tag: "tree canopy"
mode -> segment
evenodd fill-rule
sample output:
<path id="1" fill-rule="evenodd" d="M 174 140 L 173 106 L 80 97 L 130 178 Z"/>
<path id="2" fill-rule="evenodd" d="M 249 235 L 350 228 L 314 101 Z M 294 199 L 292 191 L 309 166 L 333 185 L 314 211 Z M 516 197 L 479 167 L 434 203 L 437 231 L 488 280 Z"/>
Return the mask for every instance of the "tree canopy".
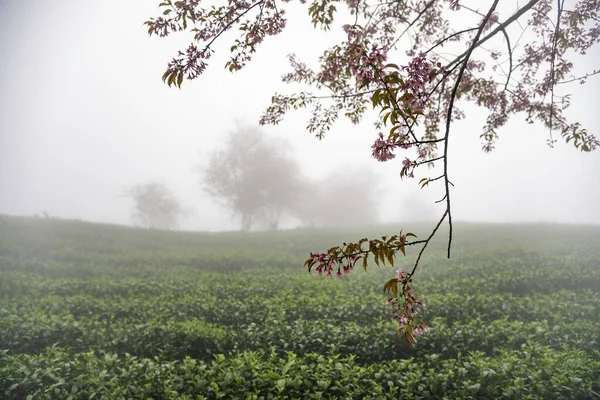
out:
<path id="1" fill-rule="evenodd" d="M 135 185 L 127 190 L 126 196 L 131 197 L 135 203 L 133 217 L 134 221 L 149 229 L 163 229 L 167 230 L 176 229 L 179 224 L 179 219 L 188 213 L 167 187 L 164 183 L 152 182 L 148 183 Z"/>
<path id="2" fill-rule="evenodd" d="M 201 182 L 207 192 L 222 203 L 241 218 L 241 231 L 249 231 L 257 222 L 264 221 L 272 229 L 276 229 L 284 212 L 292 210 L 296 207 L 302 179 L 297 162 L 289 155 L 289 145 L 287 141 L 265 136 L 257 128 L 239 127 L 236 131 L 232 131 L 227 137 L 223 148 L 212 153 L 202 173 Z"/>
<path id="3" fill-rule="evenodd" d="M 399 335 L 412 343 L 426 328 L 419 315 L 421 303 L 412 293 L 412 282 L 423 253 L 443 222 L 449 224 L 448 253 L 450 258 L 452 235 L 451 181 L 448 160 L 453 122 L 465 118 L 465 104 L 476 104 L 487 116 L 480 137 L 483 151 L 492 151 L 501 129 L 514 116 L 521 115 L 530 123 L 539 122 L 549 130 L 547 141 L 550 146 L 562 140 L 585 152 L 596 150 L 600 142 L 578 122 L 569 120 L 567 113 L 570 103 L 569 83 L 584 82 L 600 70 L 590 69 L 576 76 L 575 58 L 586 54 L 600 39 L 600 1 L 531 0 L 523 2 L 440 0 L 379 1 L 375 0 L 299 0 L 304 4 L 315 28 L 344 31 L 344 39 L 324 51 L 313 67 L 290 53 L 291 70 L 282 77 L 283 82 L 303 84 L 306 89 L 298 93 L 273 95 L 271 104 L 260 118 L 261 124 L 278 124 L 290 109 L 309 108 L 313 111 L 306 129 L 321 139 L 341 114 L 358 124 L 371 106 L 379 112 L 373 131 L 372 156 L 383 163 L 401 154 L 403 159 L 400 173 L 403 178 L 419 177 L 419 186 L 443 185 L 444 195 L 439 201 L 445 207 L 428 237 L 417 240 L 411 232 L 373 240 L 363 239 L 311 255 L 306 262 L 307 267 L 328 276 L 350 272 L 359 260 L 366 269 L 369 256 L 376 263 L 394 263 L 395 255 L 414 245 L 421 246 L 411 271 L 398 270 L 395 277 L 386 283 Z M 179 31 L 189 31 L 193 41 L 168 63 L 163 79 L 168 85 L 181 87 L 183 81 L 196 79 L 204 72 L 216 45 L 232 53 L 225 67 L 235 72 L 247 64 L 266 37 L 280 34 L 286 26 L 286 8 L 291 0 L 230 0 L 225 5 L 205 6 L 198 0 L 166 1 L 160 3 L 161 15 L 146 22 L 149 34 L 163 37 Z M 239 29 L 239 37 L 231 43 L 220 43 L 221 34 L 232 29 Z M 437 166 L 430 170 L 422 166 Z"/>

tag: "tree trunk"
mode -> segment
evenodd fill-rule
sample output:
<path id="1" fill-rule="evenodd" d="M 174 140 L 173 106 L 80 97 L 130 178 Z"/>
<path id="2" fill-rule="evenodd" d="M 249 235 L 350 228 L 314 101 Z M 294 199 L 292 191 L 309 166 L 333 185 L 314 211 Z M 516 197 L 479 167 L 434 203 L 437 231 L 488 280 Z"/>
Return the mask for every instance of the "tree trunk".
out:
<path id="1" fill-rule="evenodd" d="M 252 217 L 250 213 L 242 213 L 242 225 L 241 230 L 244 232 L 249 232 L 251 228 L 252 221 Z"/>

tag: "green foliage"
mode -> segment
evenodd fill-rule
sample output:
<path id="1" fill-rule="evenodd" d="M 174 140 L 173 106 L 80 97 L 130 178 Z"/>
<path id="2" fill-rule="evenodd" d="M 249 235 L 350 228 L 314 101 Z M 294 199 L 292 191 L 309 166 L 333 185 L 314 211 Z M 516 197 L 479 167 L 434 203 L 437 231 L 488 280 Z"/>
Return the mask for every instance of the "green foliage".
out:
<path id="1" fill-rule="evenodd" d="M 600 233 L 597 227 L 499 226 L 463 225 L 456 239 L 456 257 L 444 263 L 444 242 L 432 242 L 432 254 L 423 259 L 423 267 L 418 274 L 429 332 L 420 336 L 416 348 L 396 340 L 380 282 L 394 274 L 386 266 L 365 273 L 360 269 L 340 280 L 318 279 L 299 268 L 304 252 L 318 243 L 339 242 L 355 232 L 300 230 L 280 233 L 234 234 L 194 234 L 149 231 L 72 222 L 1 217 L 0 228 L 0 328 L 0 398 L 32 399 L 221 398 L 359 399 L 364 398 L 513 398 L 600 399 L 600 252 L 594 240 Z"/>
<path id="2" fill-rule="evenodd" d="M 39 355 L 10 355 L 0 352 L 0 386 L 4 394 L 13 398 L 66 399 L 81 398 L 126 399 L 130 398 L 193 399 L 243 398 L 250 399 L 361 399 L 365 398 L 382 399 L 408 398 L 413 399 L 430 399 L 447 397 L 458 399 L 482 398 L 589 399 L 599 398 L 597 375 L 600 370 L 600 361 L 582 351 L 572 350 L 556 351 L 543 346 L 524 346 L 518 351 L 490 358 L 479 352 L 444 360 L 435 355 L 429 355 L 417 360 L 399 360 L 364 366 L 359 364 L 351 357 L 342 358 L 337 355 L 308 354 L 300 358 L 292 353 L 280 354 L 272 352 L 243 352 L 229 357 L 217 356 L 211 363 L 187 358 L 177 362 L 165 361 L 159 357 L 141 358 L 129 355 L 97 354 L 90 352 L 73 355 L 56 347 L 51 347 Z"/>
<path id="3" fill-rule="evenodd" d="M 326 0 L 314 0 L 308 10 L 311 21 L 316 29 L 318 24 L 323 30 L 329 30 L 334 18 L 334 14 L 336 11 L 336 7 L 332 3 L 336 1 Z"/>

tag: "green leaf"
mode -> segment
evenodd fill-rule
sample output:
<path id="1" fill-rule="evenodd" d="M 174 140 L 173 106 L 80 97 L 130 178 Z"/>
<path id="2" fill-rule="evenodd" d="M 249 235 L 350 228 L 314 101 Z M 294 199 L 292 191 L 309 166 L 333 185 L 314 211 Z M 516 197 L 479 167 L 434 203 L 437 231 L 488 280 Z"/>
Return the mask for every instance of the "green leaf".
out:
<path id="1" fill-rule="evenodd" d="M 290 359 L 284 366 L 282 370 L 282 374 L 285 376 L 289 370 L 291 366 L 295 363 L 295 361 L 294 359 Z"/>
<path id="2" fill-rule="evenodd" d="M 268 371 L 267 375 L 270 379 L 277 380 L 275 379 L 279 380 L 283 377 L 281 375 L 273 371 Z"/>
<path id="3" fill-rule="evenodd" d="M 404 332 L 405 338 L 406 340 L 409 345 L 414 346 L 415 343 L 416 345 L 416 340 L 412 333 L 412 329 L 410 325 L 408 325 L 404 328 Z"/>
<path id="4" fill-rule="evenodd" d="M 432 69 L 429 74 L 429 82 L 432 82 L 435 78 L 437 74 L 437 70 L 436 69 Z"/>
<path id="5" fill-rule="evenodd" d="M 391 112 L 386 114 L 385 114 L 383 118 L 383 122 L 385 126 L 387 121 L 387 120 L 390 116 Z"/>
<path id="6" fill-rule="evenodd" d="M 321 380 L 320 380 L 316 382 L 320 389 L 325 389 L 329 386 L 329 382 Z"/>
<path id="7" fill-rule="evenodd" d="M 372 99 L 371 97 L 373 108 L 375 108 L 377 106 L 379 98 L 379 96 L 377 92 L 376 92 L 372 95 Z"/>
<path id="8" fill-rule="evenodd" d="M 279 389 L 282 390 L 284 389 L 286 384 L 286 380 L 285 379 L 281 379 L 279 380 L 278 380 L 276 384 Z"/>
<path id="9" fill-rule="evenodd" d="M 398 289 L 398 285 L 397 287 L 398 282 L 394 277 L 384 284 L 383 291 L 385 293 L 390 293 L 394 295 L 394 297 L 397 297 Z"/>
<path id="10" fill-rule="evenodd" d="M 393 251 L 390 250 L 392 249 L 387 248 L 388 251 L 386 253 L 387 260 L 391 266 L 394 266 L 394 256 Z"/>
<path id="11" fill-rule="evenodd" d="M 390 134 L 392 134 L 397 130 L 399 130 L 403 127 L 400 125 L 394 125 L 390 131 Z"/>

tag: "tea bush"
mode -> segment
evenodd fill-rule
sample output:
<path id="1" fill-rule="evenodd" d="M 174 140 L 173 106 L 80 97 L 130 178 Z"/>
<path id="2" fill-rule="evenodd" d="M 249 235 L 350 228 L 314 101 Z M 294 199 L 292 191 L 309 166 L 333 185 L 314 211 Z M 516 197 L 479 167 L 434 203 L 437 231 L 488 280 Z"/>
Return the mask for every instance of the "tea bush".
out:
<path id="1" fill-rule="evenodd" d="M 307 274 L 301 267 L 307 248 L 339 240 L 346 232 L 317 230 L 248 234 L 202 234 L 146 231 L 74 222 L 1 217 L 8 222 L 0 225 L 0 399 L 242 398 L 246 399 L 393 398 L 487 398 L 592 399 L 600 397 L 600 227 L 464 225 L 457 238 L 455 258 L 446 261 L 441 251 L 425 258 L 416 289 L 423 300 L 429 329 L 413 348 L 397 340 L 380 284 L 382 277 L 394 275 L 391 268 L 369 268 L 368 272 L 356 271 L 342 279 L 325 280 Z"/>

